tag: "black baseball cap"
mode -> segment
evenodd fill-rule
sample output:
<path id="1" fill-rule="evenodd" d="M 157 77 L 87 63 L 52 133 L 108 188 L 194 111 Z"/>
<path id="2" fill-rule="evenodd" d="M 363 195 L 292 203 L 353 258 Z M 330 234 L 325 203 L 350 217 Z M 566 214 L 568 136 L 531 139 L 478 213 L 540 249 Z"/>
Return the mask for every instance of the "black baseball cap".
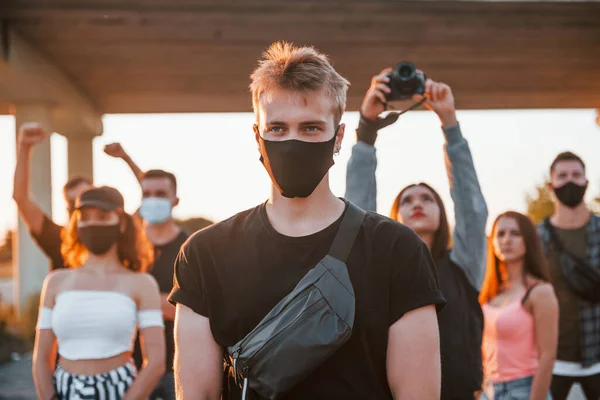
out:
<path id="1" fill-rule="evenodd" d="M 114 188 L 107 186 L 102 186 L 100 187 L 93 187 L 82 192 L 75 201 L 75 209 L 81 209 L 85 207 L 96 207 L 107 211 L 111 211 L 117 209 L 124 209 L 124 200 L 119 191 Z"/>

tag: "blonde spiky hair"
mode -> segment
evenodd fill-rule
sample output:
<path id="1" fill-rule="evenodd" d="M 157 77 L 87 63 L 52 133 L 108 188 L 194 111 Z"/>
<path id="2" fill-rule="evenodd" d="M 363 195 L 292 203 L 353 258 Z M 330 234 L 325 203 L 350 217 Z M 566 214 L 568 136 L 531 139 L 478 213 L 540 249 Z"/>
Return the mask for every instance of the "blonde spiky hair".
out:
<path id="1" fill-rule="evenodd" d="M 279 41 L 272 44 L 263 54 L 258 66 L 251 75 L 250 89 L 252 93 L 253 108 L 258 120 L 259 101 L 263 94 L 277 88 L 299 91 L 313 91 L 324 90 L 334 101 L 334 113 L 337 125 L 346 107 L 347 87 L 351 84 L 335 70 L 326 55 L 319 52 L 312 47 L 297 47 L 292 44 L 283 41 Z"/>

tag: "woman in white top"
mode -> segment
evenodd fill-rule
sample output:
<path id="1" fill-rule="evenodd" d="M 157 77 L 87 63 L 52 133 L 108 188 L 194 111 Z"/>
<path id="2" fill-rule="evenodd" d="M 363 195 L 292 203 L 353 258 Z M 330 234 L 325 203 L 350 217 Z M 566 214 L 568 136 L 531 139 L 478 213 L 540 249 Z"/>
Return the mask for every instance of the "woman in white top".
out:
<path id="1" fill-rule="evenodd" d="M 164 330 L 158 286 L 154 278 L 143 272 L 152 260 L 152 249 L 139 224 L 123 211 L 123 198 L 117 190 L 106 186 L 84 191 L 76 201 L 74 212 L 63 236 L 62 252 L 70 268 L 56 271 L 48 275 L 43 285 L 33 359 L 33 371 L 38 397 L 42 400 L 68 400 L 91 399 L 101 400 L 146 399 L 164 373 L 165 359 Z M 136 328 L 140 328 L 145 365 L 138 373 L 131 360 L 132 349 Z M 56 345 L 58 345 L 58 365 L 56 365 Z"/>

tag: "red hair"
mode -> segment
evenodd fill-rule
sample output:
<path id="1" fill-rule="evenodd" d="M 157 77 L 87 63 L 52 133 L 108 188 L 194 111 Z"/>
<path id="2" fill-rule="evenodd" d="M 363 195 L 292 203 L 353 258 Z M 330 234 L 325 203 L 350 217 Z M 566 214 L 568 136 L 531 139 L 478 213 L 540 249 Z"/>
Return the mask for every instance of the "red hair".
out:
<path id="1" fill-rule="evenodd" d="M 487 254 L 487 264 L 484 281 L 479 296 L 479 300 L 481 304 L 485 304 L 498 295 L 508 278 L 508 273 L 505 265 L 496 256 L 493 245 L 493 242 L 499 220 L 504 217 L 516 220 L 521 234 L 524 240 L 526 250 L 524 258 L 523 279 L 529 276 L 549 283 L 551 279 L 548 265 L 544 255 L 540 238 L 532 221 L 526 216 L 520 213 L 512 211 L 508 211 L 498 216 L 494 222 L 491 235 L 488 239 Z"/>

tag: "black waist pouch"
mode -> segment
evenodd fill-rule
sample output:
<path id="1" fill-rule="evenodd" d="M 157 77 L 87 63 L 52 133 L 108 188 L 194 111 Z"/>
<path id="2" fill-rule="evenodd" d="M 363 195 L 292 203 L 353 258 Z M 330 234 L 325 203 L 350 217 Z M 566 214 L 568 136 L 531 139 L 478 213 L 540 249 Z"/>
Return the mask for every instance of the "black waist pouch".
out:
<path id="1" fill-rule="evenodd" d="M 365 215 L 363 210 L 349 203 L 341 225 L 328 255 L 306 274 L 293 290 L 274 307 L 250 333 L 240 341 L 227 349 L 227 358 L 226 363 L 235 379 L 242 387 L 242 399 L 245 399 L 250 389 L 263 399 L 276 399 L 291 389 L 338 350 L 351 336 L 354 322 L 355 310 L 355 298 L 353 289 L 345 262 L 356 239 Z"/>

